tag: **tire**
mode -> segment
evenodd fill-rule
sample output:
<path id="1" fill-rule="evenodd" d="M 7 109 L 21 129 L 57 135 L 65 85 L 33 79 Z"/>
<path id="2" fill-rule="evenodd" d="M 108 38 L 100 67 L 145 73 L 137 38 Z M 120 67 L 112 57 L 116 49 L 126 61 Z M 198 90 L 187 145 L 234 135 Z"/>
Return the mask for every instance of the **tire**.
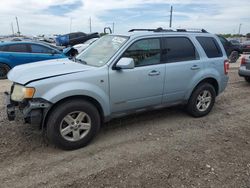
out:
<path id="1" fill-rule="evenodd" d="M 245 77 L 246 82 L 250 83 L 250 77 Z"/>
<path id="2" fill-rule="evenodd" d="M 87 101 L 83 100 L 71 100 L 63 103 L 57 106 L 50 114 L 48 118 L 47 125 L 47 136 L 50 142 L 54 143 L 58 147 L 65 150 L 72 150 L 80 148 L 86 146 L 94 137 L 97 133 L 100 127 L 101 122 L 99 113 L 97 109 L 94 105 Z M 81 112 L 81 117 L 79 116 Z"/>
<path id="3" fill-rule="evenodd" d="M 0 63 L 0 79 L 6 79 L 7 77 L 8 72 L 10 71 L 10 67 L 8 65 Z"/>
<path id="4" fill-rule="evenodd" d="M 232 63 L 236 63 L 239 57 L 239 52 L 237 51 L 232 51 L 229 57 L 229 62 Z"/>
<path id="5" fill-rule="evenodd" d="M 189 100 L 187 105 L 187 109 L 188 113 L 194 117 L 202 117 L 206 115 L 210 112 L 214 105 L 216 96 L 216 92 L 214 88 L 211 84 L 207 83 L 202 83 L 196 87 L 191 96 Z M 209 98 L 210 96 L 210 100 L 208 100 Z M 198 107 L 199 105 L 200 107 L 200 108 Z M 207 93 L 206 95 L 204 94 Z"/>

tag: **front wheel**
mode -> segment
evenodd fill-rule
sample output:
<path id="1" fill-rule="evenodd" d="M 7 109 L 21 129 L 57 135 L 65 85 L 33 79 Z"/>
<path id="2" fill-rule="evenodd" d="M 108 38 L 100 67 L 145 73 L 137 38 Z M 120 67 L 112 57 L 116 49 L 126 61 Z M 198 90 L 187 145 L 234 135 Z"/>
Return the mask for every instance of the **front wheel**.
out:
<path id="1" fill-rule="evenodd" d="M 7 75 L 10 70 L 9 66 L 8 66 L 5 64 L 0 63 L 0 79 L 6 79 L 7 77 Z"/>
<path id="2" fill-rule="evenodd" d="M 246 82 L 250 83 L 250 77 L 245 77 Z"/>
<path id="3" fill-rule="evenodd" d="M 187 106 L 187 110 L 189 114 L 195 117 L 201 117 L 207 115 L 211 110 L 212 109 L 215 102 L 216 94 L 214 87 L 211 84 L 207 83 L 202 83 L 194 90 L 188 102 Z"/>
<path id="4" fill-rule="evenodd" d="M 99 130 L 100 124 L 100 116 L 98 111 L 95 106 L 87 101 L 81 100 L 69 100 L 59 105 L 53 110 L 49 116 L 47 126 L 47 135 L 49 140 L 53 143 L 60 148 L 67 150 L 71 150 L 80 148 L 85 146 L 89 143 Z"/>

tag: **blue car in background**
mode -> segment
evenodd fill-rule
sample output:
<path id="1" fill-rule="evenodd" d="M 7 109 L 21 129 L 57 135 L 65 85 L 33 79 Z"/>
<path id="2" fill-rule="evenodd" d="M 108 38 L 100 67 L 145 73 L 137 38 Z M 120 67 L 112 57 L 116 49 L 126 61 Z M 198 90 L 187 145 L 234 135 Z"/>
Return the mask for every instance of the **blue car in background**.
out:
<path id="1" fill-rule="evenodd" d="M 30 42 L 24 41 L 26 42 L 4 42 L 0 43 L 0 79 L 5 79 L 9 70 L 18 65 L 40 61 L 52 59 L 66 58 L 70 55 L 68 53 L 69 49 L 61 50 L 60 49 L 49 44 L 37 42 Z"/>

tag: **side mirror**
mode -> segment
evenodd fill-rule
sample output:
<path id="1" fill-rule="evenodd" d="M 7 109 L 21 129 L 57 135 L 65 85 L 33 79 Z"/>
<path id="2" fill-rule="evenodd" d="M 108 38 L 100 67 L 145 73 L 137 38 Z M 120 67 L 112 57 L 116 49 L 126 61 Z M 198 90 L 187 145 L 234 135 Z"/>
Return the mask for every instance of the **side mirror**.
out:
<path id="1" fill-rule="evenodd" d="M 56 51 L 54 50 L 52 50 L 51 54 L 53 57 L 56 53 Z"/>
<path id="2" fill-rule="evenodd" d="M 126 69 L 133 69 L 135 66 L 133 58 L 130 58 L 124 57 L 120 59 L 116 65 L 115 69 L 117 70 Z"/>

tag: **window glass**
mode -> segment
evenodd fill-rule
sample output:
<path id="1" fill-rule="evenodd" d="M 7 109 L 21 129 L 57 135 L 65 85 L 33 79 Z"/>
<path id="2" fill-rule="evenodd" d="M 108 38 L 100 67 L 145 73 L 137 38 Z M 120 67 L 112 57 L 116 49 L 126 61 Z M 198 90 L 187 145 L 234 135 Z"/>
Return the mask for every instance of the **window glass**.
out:
<path id="1" fill-rule="evenodd" d="M 115 54 L 122 46 L 128 39 L 128 37 L 122 36 L 106 35 L 97 40 L 96 42 L 91 45 L 85 50 L 83 52 L 76 56 L 76 59 L 80 60 L 91 66 L 95 66 L 99 67 L 105 65 Z"/>
<path id="2" fill-rule="evenodd" d="M 155 64 L 159 64 L 160 62 L 161 53 L 160 46 L 160 40 L 158 39 L 146 39 L 135 42 L 132 46 L 131 46 L 127 49 L 123 56 L 124 57 L 129 57 L 134 59 L 135 65 L 136 67 L 141 66 L 143 66 Z"/>
<path id="3" fill-rule="evenodd" d="M 222 52 L 217 42 L 214 38 L 210 37 L 196 37 L 199 42 L 204 50 L 208 58 L 211 58 L 222 57 Z"/>
<path id="4" fill-rule="evenodd" d="M 198 59 L 198 55 L 194 46 L 190 40 L 188 38 L 184 37 L 168 37 L 170 38 L 165 38 L 164 37 L 162 47 L 163 45 L 162 57 L 164 62 L 177 62 L 194 60 Z"/>
<path id="5" fill-rule="evenodd" d="M 33 44 L 31 46 L 31 53 L 41 53 L 48 54 L 52 54 L 53 50 L 44 46 L 40 45 L 37 45 Z"/>
<path id="6" fill-rule="evenodd" d="M 7 50 L 6 46 L 0 46 L 0 51 L 7 51 Z"/>
<path id="7" fill-rule="evenodd" d="M 25 44 L 12 44 L 14 45 L 9 45 L 8 47 L 8 51 L 11 52 L 16 52 L 29 53 L 29 50 L 27 45 Z"/>

